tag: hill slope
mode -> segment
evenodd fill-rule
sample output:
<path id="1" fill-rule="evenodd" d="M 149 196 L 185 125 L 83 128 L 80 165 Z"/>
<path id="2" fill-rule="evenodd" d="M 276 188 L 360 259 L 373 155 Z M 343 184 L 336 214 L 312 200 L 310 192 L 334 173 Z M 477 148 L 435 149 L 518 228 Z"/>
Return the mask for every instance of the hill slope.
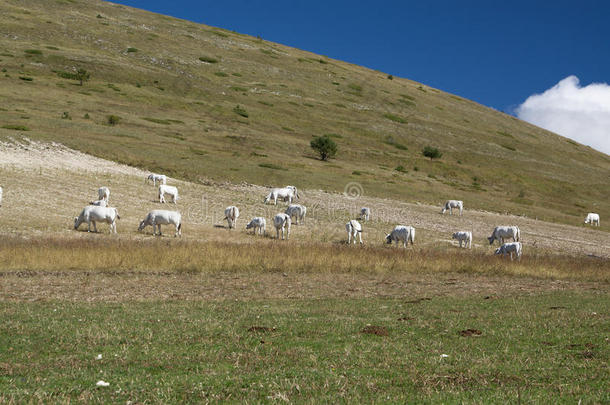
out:
<path id="1" fill-rule="evenodd" d="M 0 140 L 24 137 L 61 143 L 84 152 L 192 181 L 208 179 L 269 185 L 294 184 L 307 188 L 342 191 L 350 181 L 359 183 L 364 194 L 437 204 L 448 198 L 464 199 L 467 207 L 504 211 L 564 222 L 582 221 L 587 211 L 597 211 L 604 217 L 610 217 L 609 156 L 470 101 L 406 79 L 390 78 L 386 74 L 244 35 L 101 1 L 58 0 L 53 2 L 8 0 L 0 3 L 0 22 L 4 30 L 0 40 Z M 308 145 L 313 135 L 332 134 L 340 149 L 337 159 L 327 163 L 316 160 Z M 83 67 L 93 75 L 84 86 L 64 77 Z M 438 146 L 445 155 L 437 162 L 420 156 L 425 145 Z M 109 114 L 121 118 L 117 125 L 108 125 Z"/>

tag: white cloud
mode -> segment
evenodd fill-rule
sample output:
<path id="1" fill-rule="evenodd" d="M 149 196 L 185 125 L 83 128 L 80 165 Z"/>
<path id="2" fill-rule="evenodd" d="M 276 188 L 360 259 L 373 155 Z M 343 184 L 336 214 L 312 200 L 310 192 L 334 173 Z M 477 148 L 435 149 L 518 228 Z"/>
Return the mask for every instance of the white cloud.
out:
<path id="1" fill-rule="evenodd" d="M 515 110 L 518 117 L 523 120 L 592 147 L 610 155 L 610 85 L 603 83 L 594 83 L 584 87 L 580 86 L 579 79 L 575 76 L 569 76 L 541 94 L 535 94 L 531 96 Z"/>

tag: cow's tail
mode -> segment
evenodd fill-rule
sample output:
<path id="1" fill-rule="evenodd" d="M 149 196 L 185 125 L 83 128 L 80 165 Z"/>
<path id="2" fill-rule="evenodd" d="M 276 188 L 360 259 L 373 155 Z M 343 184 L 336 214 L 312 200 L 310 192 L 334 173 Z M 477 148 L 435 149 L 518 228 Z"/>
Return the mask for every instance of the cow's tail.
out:
<path id="1" fill-rule="evenodd" d="M 516 229 L 516 240 L 519 242 L 521 240 L 520 229 L 518 226 Z"/>
<path id="2" fill-rule="evenodd" d="M 182 229 L 182 225 L 181 221 L 178 225 L 178 230 L 180 233 Z"/>

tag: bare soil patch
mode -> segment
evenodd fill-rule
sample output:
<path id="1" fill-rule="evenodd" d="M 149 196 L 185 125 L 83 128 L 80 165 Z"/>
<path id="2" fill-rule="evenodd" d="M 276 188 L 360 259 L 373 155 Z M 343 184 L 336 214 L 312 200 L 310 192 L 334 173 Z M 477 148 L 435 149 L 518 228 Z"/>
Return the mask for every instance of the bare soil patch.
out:
<path id="1" fill-rule="evenodd" d="M 361 333 L 366 334 L 370 334 L 378 336 L 387 336 L 390 334 L 389 333 L 388 329 L 382 326 L 380 326 L 368 325 L 361 330 Z"/>
<path id="2" fill-rule="evenodd" d="M 467 329 L 459 332 L 459 335 L 465 337 L 478 336 L 482 335 L 482 331 L 481 331 L 477 329 Z"/>

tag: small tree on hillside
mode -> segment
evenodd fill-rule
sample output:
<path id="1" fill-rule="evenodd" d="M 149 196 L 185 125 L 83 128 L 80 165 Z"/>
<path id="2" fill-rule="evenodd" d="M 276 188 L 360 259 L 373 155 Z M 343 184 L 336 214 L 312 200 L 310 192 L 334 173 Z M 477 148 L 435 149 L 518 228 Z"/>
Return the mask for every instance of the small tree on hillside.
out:
<path id="1" fill-rule="evenodd" d="M 80 68 L 77 72 L 75 76 L 78 81 L 79 79 L 80 85 L 81 86 L 82 86 L 84 81 L 85 82 L 88 81 L 90 78 L 90 73 L 85 70 L 86 69 Z"/>
<path id="2" fill-rule="evenodd" d="M 337 152 L 337 145 L 329 136 L 325 135 L 324 136 L 318 137 L 311 141 L 310 144 L 311 148 L 317 152 L 320 156 L 321 160 L 325 161 L 329 158 L 331 158 L 335 156 Z"/>
<path id="3" fill-rule="evenodd" d="M 442 153 L 440 152 L 438 148 L 433 147 L 429 146 L 425 146 L 422 152 L 422 153 L 425 157 L 429 157 L 432 161 L 432 159 L 436 159 L 442 157 Z"/>

